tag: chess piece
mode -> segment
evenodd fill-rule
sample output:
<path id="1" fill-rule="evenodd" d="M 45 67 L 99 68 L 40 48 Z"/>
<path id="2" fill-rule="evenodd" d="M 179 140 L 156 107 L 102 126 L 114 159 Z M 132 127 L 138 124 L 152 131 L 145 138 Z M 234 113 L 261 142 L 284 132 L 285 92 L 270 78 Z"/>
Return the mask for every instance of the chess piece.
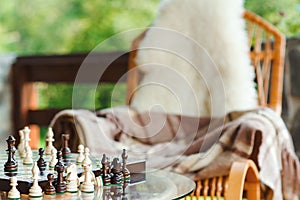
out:
<path id="1" fill-rule="evenodd" d="M 15 138 L 13 136 L 9 136 L 6 141 L 8 146 L 7 150 L 6 150 L 8 153 L 8 159 L 6 163 L 4 165 L 4 171 L 7 172 L 16 172 L 18 167 L 18 164 L 14 157 L 14 156 L 16 149 L 14 145 L 15 145 Z"/>
<path id="2" fill-rule="evenodd" d="M 109 163 L 105 154 L 103 154 L 102 161 L 101 160 L 102 167 L 102 171 L 101 169 L 102 173 L 101 175 L 102 177 L 104 186 L 106 186 L 110 185 L 111 182 L 110 169 Z"/>
<path id="3" fill-rule="evenodd" d="M 56 194 L 56 190 L 54 186 L 53 185 L 54 179 L 54 175 L 51 173 L 50 172 L 47 176 L 47 184 L 44 189 L 44 193 L 47 195 L 54 195 Z"/>
<path id="4" fill-rule="evenodd" d="M 120 186 L 115 186 L 111 188 L 111 193 L 113 194 L 112 197 L 114 199 L 119 199 L 117 200 L 121 199 L 122 195 L 122 187 Z"/>
<path id="5" fill-rule="evenodd" d="M 40 148 L 39 151 L 39 158 L 37 162 L 38 167 L 42 175 L 43 173 L 46 169 L 47 164 L 46 163 L 46 162 L 43 157 L 44 153 L 44 149 L 42 148 Z"/>
<path id="6" fill-rule="evenodd" d="M 87 165 L 91 164 L 91 159 L 89 158 L 90 152 L 89 148 L 87 146 L 84 151 L 84 158 L 82 162 L 82 165 Z"/>
<path id="7" fill-rule="evenodd" d="M 54 169 L 55 166 L 58 160 L 57 159 L 57 151 L 54 147 L 51 152 L 51 161 L 49 163 L 49 169 Z"/>
<path id="8" fill-rule="evenodd" d="M 23 130 L 19 130 L 19 134 L 20 140 L 18 147 L 18 151 L 21 158 L 24 158 L 26 154 L 25 153 L 25 149 L 24 138 L 24 134 Z"/>
<path id="9" fill-rule="evenodd" d="M 126 165 L 127 163 L 128 156 L 125 149 L 123 149 L 123 152 L 121 156 L 122 156 L 122 170 L 124 181 L 124 183 L 130 183 L 130 173 Z"/>
<path id="10" fill-rule="evenodd" d="M 121 200 L 128 200 L 126 192 L 126 188 L 128 184 L 127 182 L 124 182 L 122 186 L 122 196 Z"/>
<path id="11" fill-rule="evenodd" d="M 118 158 L 114 158 L 112 163 L 111 178 L 111 184 L 122 184 L 123 176 L 123 174 L 121 170 L 121 164 Z"/>
<path id="12" fill-rule="evenodd" d="M 86 164 L 88 165 L 83 165 L 84 171 L 84 175 L 83 173 L 84 179 L 83 183 L 82 183 L 80 188 L 81 190 L 81 192 L 86 193 L 93 193 L 94 191 L 94 183 L 95 177 L 93 171 L 92 173 L 92 168 L 91 164 Z"/>
<path id="13" fill-rule="evenodd" d="M 62 154 L 62 156 L 65 160 L 66 159 L 70 158 L 71 154 L 71 151 L 69 147 L 68 142 L 70 138 L 70 135 L 68 134 L 62 134 L 62 136 L 63 146 L 61 150 Z"/>
<path id="14" fill-rule="evenodd" d="M 20 199 L 20 193 L 17 188 L 16 186 L 18 185 L 17 181 L 17 177 L 15 176 L 14 176 L 10 178 L 10 186 L 12 186 L 12 187 L 8 193 L 8 199 Z"/>
<path id="15" fill-rule="evenodd" d="M 23 161 L 23 164 L 26 165 L 32 165 L 33 164 L 32 153 L 30 146 L 25 146 L 25 153 L 26 151 L 25 155 L 26 155 Z"/>
<path id="16" fill-rule="evenodd" d="M 66 170 L 67 171 L 66 182 L 66 188 L 67 192 L 74 193 L 78 192 L 77 191 L 78 183 L 77 168 L 75 164 L 73 163 L 69 165 Z"/>
<path id="17" fill-rule="evenodd" d="M 45 154 L 47 155 L 51 155 L 52 151 L 52 149 L 56 148 L 53 146 L 53 142 L 55 141 L 54 139 L 54 135 L 53 131 L 51 127 L 50 128 L 49 126 L 48 131 L 46 135 L 46 143 Z"/>
<path id="18" fill-rule="evenodd" d="M 82 163 L 82 162 L 84 159 L 84 147 L 81 143 L 79 146 L 78 144 L 78 151 L 77 149 L 78 155 L 76 159 L 76 163 Z"/>
<path id="19" fill-rule="evenodd" d="M 24 146 L 25 150 L 27 147 L 27 151 L 30 150 L 31 152 L 31 148 L 29 144 L 29 143 L 31 139 L 30 138 L 30 133 L 31 131 L 27 125 L 26 128 L 25 126 L 23 130 L 24 136 Z M 32 156 L 32 151 L 31 154 Z"/>
<path id="20" fill-rule="evenodd" d="M 61 151 L 57 151 L 57 159 L 58 161 L 55 166 L 55 170 L 57 171 L 57 178 L 56 189 L 56 193 L 65 193 L 66 191 L 66 184 L 64 180 L 63 174 L 64 170 L 64 166 L 62 162 L 62 153 Z"/>
<path id="21" fill-rule="evenodd" d="M 30 187 L 29 192 L 29 197 L 33 198 L 37 198 L 42 197 L 42 190 L 38 183 L 39 173 L 39 169 L 37 165 L 37 162 L 34 162 L 34 164 L 32 170 L 33 185 Z"/>

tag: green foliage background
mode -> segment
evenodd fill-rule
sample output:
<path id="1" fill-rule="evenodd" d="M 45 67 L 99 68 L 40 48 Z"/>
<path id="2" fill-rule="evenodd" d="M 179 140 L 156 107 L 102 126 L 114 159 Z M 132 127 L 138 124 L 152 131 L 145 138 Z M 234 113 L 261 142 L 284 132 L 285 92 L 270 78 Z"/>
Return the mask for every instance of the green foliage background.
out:
<path id="1" fill-rule="evenodd" d="M 20 55 L 53 54 L 63 54 L 77 52 L 88 52 L 92 50 L 99 44 L 106 39 L 120 32 L 136 28 L 145 27 L 150 25 L 157 11 L 160 0 L 91 0 L 87 1 L 75 0 L 68 0 L 64 1 L 56 0 L 47 1 L 39 0 L 5 0 L 1 2 L 0 11 L 0 53 L 14 52 Z M 299 0 L 246 0 L 245 5 L 246 9 L 253 11 L 265 18 L 275 25 L 289 37 L 295 37 L 300 35 L 300 11 Z M 58 85 L 47 85 L 42 83 L 37 85 L 40 91 L 40 107 L 58 107 L 66 108 L 71 107 L 72 91 L 72 86 Z M 98 88 L 97 90 L 95 103 L 97 108 L 102 108 L 111 106 L 110 98 L 106 97 L 111 95 L 113 85 L 106 85 Z M 83 86 L 83 90 L 90 92 L 82 100 L 82 107 L 89 108 L 94 91 L 89 91 L 87 86 Z M 116 105 L 124 103 L 124 91 L 119 90 L 120 95 L 115 95 L 121 98 L 116 100 Z M 122 48 L 121 41 L 119 47 Z"/>
<path id="2" fill-rule="evenodd" d="M 86 1 L 78 0 L 53 0 L 49 1 L 39 0 L 2 0 L 0 6 L 0 53 L 14 52 L 20 55 L 53 54 L 64 54 L 78 52 L 89 52 L 106 39 L 120 32 L 136 28 L 146 27 L 150 25 L 157 11 L 160 0 L 90 0 Z M 284 33 L 289 37 L 295 37 L 300 36 L 300 11 L 299 0 L 245 0 L 245 8 L 260 15 L 275 25 Z M 92 108 L 92 105 L 99 109 L 109 107 L 113 105 L 124 105 L 126 85 L 121 86 L 121 89 L 114 91 L 114 98 L 111 102 L 111 96 L 114 86 L 112 85 L 102 85 L 98 87 L 96 94 L 88 85 L 81 86 L 84 93 L 82 96 L 82 108 Z M 52 107 L 71 108 L 72 104 L 72 85 L 50 85 L 41 83 L 37 85 L 39 92 L 39 97 L 40 107 Z M 120 50 L 122 47 L 120 40 Z"/>

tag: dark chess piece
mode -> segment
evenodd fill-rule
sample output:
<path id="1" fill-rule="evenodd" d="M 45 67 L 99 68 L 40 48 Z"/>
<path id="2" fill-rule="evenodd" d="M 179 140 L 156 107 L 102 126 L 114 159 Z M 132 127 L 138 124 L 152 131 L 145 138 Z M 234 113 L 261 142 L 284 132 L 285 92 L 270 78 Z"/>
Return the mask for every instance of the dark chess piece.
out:
<path id="1" fill-rule="evenodd" d="M 18 168 L 18 164 L 14 157 L 15 151 L 16 151 L 15 144 L 15 138 L 13 136 L 9 136 L 6 141 L 8 146 L 7 150 L 6 150 L 8 153 L 8 159 L 6 163 L 4 165 L 4 171 L 7 172 L 16 172 Z"/>
<path id="2" fill-rule="evenodd" d="M 58 161 L 56 165 L 55 164 L 55 169 L 57 172 L 57 176 L 56 189 L 56 193 L 65 193 L 66 191 L 66 181 L 65 183 L 63 175 L 64 169 L 65 168 L 62 162 L 62 153 L 61 151 L 57 151 L 57 159 Z"/>
<path id="3" fill-rule="evenodd" d="M 126 192 L 126 188 L 128 184 L 125 182 L 124 182 L 122 186 L 122 196 L 121 200 L 128 200 Z"/>
<path id="4" fill-rule="evenodd" d="M 121 164 L 118 158 L 114 158 L 112 162 L 111 179 L 111 184 L 122 184 L 123 178 L 123 174 L 121 170 Z"/>
<path id="5" fill-rule="evenodd" d="M 127 167 L 126 165 L 127 163 L 128 156 L 125 149 L 123 149 L 122 158 L 122 171 L 124 180 L 124 184 L 130 183 L 130 172 Z"/>
<path id="6" fill-rule="evenodd" d="M 111 192 L 111 187 L 104 187 L 103 190 L 103 200 L 111 200 L 112 199 Z"/>
<path id="7" fill-rule="evenodd" d="M 65 159 L 67 159 L 71 157 L 71 151 L 69 147 L 69 144 L 70 134 L 62 134 L 62 136 L 63 146 L 61 150 L 62 154 L 62 157 Z"/>
<path id="8" fill-rule="evenodd" d="M 104 186 L 110 185 L 111 181 L 110 172 L 110 167 L 109 163 L 105 154 L 103 154 L 102 161 L 101 160 L 102 167 L 101 174 L 103 181 Z"/>
<path id="9" fill-rule="evenodd" d="M 47 164 L 43 157 L 44 155 L 44 150 L 45 149 L 41 148 L 39 150 L 39 158 L 37 162 L 37 165 L 39 169 L 41 174 L 44 174 L 42 173 L 46 170 Z"/>
<path id="10" fill-rule="evenodd" d="M 44 193 L 47 195 L 54 195 L 56 194 L 56 190 L 54 186 L 53 185 L 54 179 L 54 175 L 51 173 L 50 172 L 47 176 L 48 181 L 47 184 L 44 189 Z"/>
<path id="11" fill-rule="evenodd" d="M 120 186 L 113 186 L 112 188 L 111 186 L 112 199 L 117 200 L 121 199 L 122 195 L 122 187 Z"/>

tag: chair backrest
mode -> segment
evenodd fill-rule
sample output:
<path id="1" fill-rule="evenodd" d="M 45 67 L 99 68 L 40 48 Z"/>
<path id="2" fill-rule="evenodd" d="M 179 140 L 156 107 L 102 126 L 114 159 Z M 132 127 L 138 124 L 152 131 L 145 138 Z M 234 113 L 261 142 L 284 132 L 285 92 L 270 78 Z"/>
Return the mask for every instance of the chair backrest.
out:
<path id="1" fill-rule="evenodd" d="M 258 105 L 269 107 L 279 114 L 281 115 L 283 82 L 284 65 L 285 47 L 285 36 L 271 24 L 254 13 L 247 11 L 245 11 L 243 16 L 246 22 L 249 42 L 250 54 L 252 64 L 255 68 L 258 97 Z M 135 39 L 132 44 L 132 50 L 129 57 L 129 70 L 127 82 L 127 104 L 130 104 L 133 98 L 135 89 L 138 85 L 139 71 L 134 69 L 136 65 L 135 60 L 134 61 L 140 41 L 144 38 L 146 30 Z"/>

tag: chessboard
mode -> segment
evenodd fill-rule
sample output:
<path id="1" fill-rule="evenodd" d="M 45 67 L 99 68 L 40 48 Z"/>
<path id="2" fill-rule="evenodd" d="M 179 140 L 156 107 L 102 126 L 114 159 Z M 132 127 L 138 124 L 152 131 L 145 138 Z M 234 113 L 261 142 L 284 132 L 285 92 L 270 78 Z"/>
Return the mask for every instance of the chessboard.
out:
<path id="1" fill-rule="evenodd" d="M 13 176 L 17 177 L 17 188 L 21 194 L 28 194 L 30 189 L 33 184 L 32 172 L 33 164 L 23 164 L 23 158 L 21 158 L 19 153 L 16 149 L 13 156 L 15 161 L 18 163 L 17 170 L 9 171 L 5 170 L 5 164 L 9 159 L 11 152 L 2 150 L 4 151 L 0 152 L 0 165 L 3 167 L 0 167 L 0 191 L 8 192 L 11 188 L 10 182 L 10 178 Z M 126 165 L 130 173 L 130 180 L 127 184 L 135 184 L 139 182 L 145 181 L 145 160 L 128 160 Z M 46 167 L 44 171 L 40 172 L 38 180 L 38 184 L 42 189 L 45 188 L 49 181 L 47 175 L 51 173 L 54 175 L 54 183 L 58 176 L 58 172 L 51 168 L 49 164 L 53 158 L 52 155 L 48 155 L 44 154 L 46 155 L 42 155 L 45 162 L 46 163 Z M 95 177 L 102 176 L 102 170 L 103 155 L 88 155 L 91 161 L 92 171 L 94 173 Z M 79 178 L 84 172 L 82 164 L 77 162 L 78 153 L 70 153 L 67 158 L 61 159 L 62 162 L 66 169 L 70 164 L 74 163 L 77 168 L 77 174 Z M 40 152 L 42 148 L 38 150 L 32 150 L 32 159 L 35 163 L 41 158 Z M 66 178 L 67 174 L 65 170 L 62 176 Z M 111 186 L 115 186 L 112 183 Z"/>

